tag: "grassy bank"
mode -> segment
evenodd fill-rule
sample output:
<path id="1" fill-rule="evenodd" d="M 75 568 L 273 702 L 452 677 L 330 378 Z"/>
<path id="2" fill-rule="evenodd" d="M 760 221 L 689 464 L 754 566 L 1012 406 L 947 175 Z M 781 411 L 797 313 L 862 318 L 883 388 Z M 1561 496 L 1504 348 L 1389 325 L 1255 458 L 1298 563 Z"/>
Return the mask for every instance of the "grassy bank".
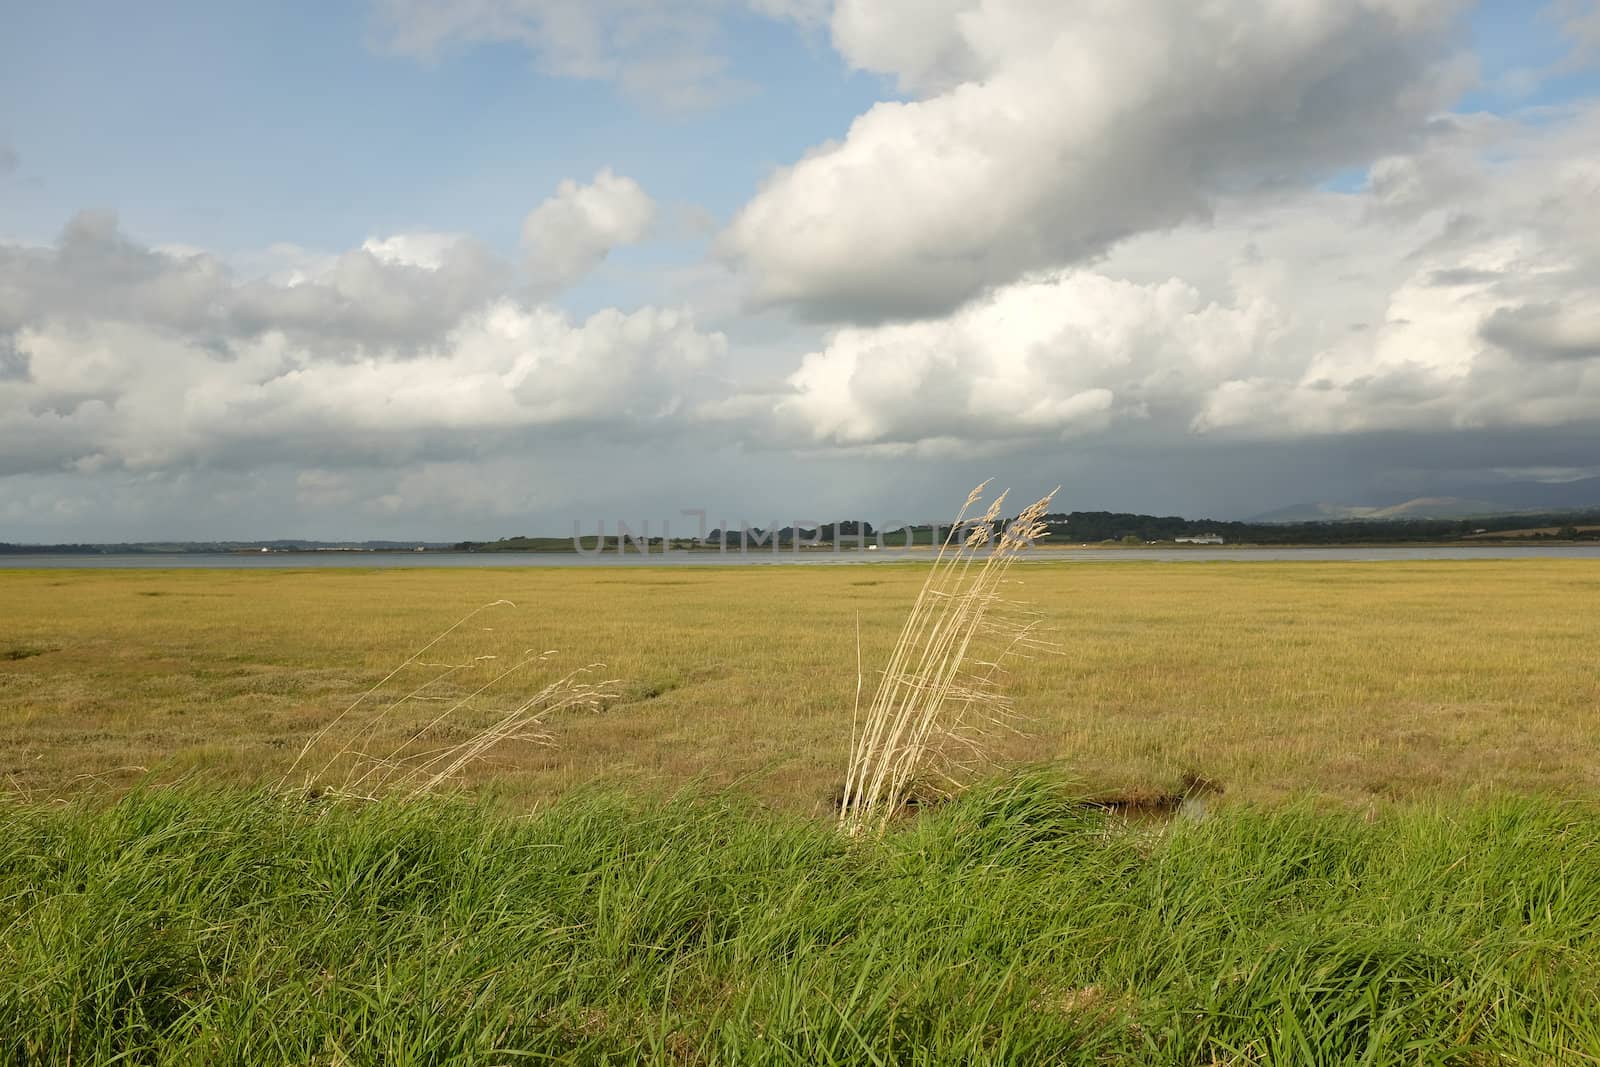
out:
<path id="1" fill-rule="evenodd" d="M 715 796 L 656 802 L 613 793 L 576 795 L 516 820 L 456 801 L 354 806 L 198 788 L 139 790 L 110 806 L 0 807 L 0 1061 L 15 1062 L 402 1064 L 554 1062 L 798 1063 L 1594 1063 L 1600 1050 L 1600 812 L 1526 800 L 1387 812 L 1373 819 L 1294 807 L 1267 812 L 1237 805 L 1203 821 L 1127 828 L 1074 804 L 1049 780 L 1021 778 L 984 786 L 879 841 L 850 844 L 822 822 Z"/>
<path id="2" fill-rule="evenodd" d="M 510 744 L 479 767 L 474 778 L 516 806 L 598 778 L 670 788 L 689 779 L 729 783 L 796 811 L 818 810 L 842 779 L 854 691 L 858 618 L 867 666 L 883 663 L 927 565 L 846 567 L 359 571 L 0 571 L 0 779 L 43 799 L 105 784 L 125 786 L 151 767 L 242 784 L 279 773 L 328 718 L 465 612 L 503 596 L 518 604 L 477 618 L 432 658 L 560 649 L 555 670 L 603 659 L 623 686 L 605 712 L 551 723 L 557 748 Z M 1091 789 L 1169 788 L 1188 770 L 1222 781 L 1228 800 L 1278 801 L 1312 791 L 1357 809 L 1403 800 L 1513 791 L 1581 797 L 1600 793 L 1600 613 L 1600 570 L 1581 560 L 1356 564 L 1032 564 L 1017 571 L 1015 592 L 1039 608 L 1066 654 L 1027 662 L 1010 689 L 1030 723 L 1000 758 L 1057 759 Z"/>

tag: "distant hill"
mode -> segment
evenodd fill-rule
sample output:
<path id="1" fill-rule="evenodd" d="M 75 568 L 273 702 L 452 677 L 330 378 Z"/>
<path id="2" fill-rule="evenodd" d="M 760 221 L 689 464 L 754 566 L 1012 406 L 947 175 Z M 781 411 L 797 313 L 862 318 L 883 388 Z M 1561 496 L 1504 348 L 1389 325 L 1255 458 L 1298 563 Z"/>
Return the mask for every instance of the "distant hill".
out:
<path id="1" fill-rule="evenodd" d="M 1248 521 L 1259 523 L 1293 523 L 1361 520 L 1374 521 L 1408 519 L 1462 519 L 1537 512 L 1584 511 L 1600 507 L 1600 477 L 1558 483 L 1511 483 L 1495 488 L 1491 498 L 1444 496 L 1421 497 L 1389 505 L 1351 505 L 1322 502 L 1298 504 L 1257 515 Z"/>
<path id="2" fill-rule="evenodd" d="M 1600 540 L 1600 509 L 1570 512 L 1525 512 L 1465 518 L 1426 518 L 1401 513 L 1385 518 L 1362 517 L 1324 518 L 1306 521 L 1242 522 L 1105 512 L 1056 513 L 1044 516 L 1053 541 L 1087 543 L 1107 542 L 1157 543 L 1214 536 L 1229 544 L 1285 545 L 1370 544 L 1458 541 L 1503 532 L 1518 540 L 1546 537 L 1562 540 Z"/>
<path id="3" fill-rule="evenodd" d="M 1255 516 L 1249 521 L 1261 523 L 1292 523 L 1361 520 L 1416 519 L 1454 519 L 1512 513 L 1525 510 L 1489 501 L 1452 497 L 1423 497 L 1388 506 L 1362 506 L 1321 503 L 1296 505 Z"/>
<path id="4" fill-rule="evenodd" d="M 1600 540 L 1600 477 L 1562 483 L 1523 483 L 1496 488 L 1494 499 L 1450 496 L 1422 497 L 1386 505 L 1303 504 L 1271 511 L 1247 521 L 1088 511 L 1044 515 L 1053 543 L 1152 543 L 1217 538 L 1228 544 L 1291 545 L 1389 543 L 1455 541 L 1503 534 L 1512 539 Z M 575 545 L 571 537 L 533 534 L 483 541 L 442 542 L 379 540 L 352 542 L 293 540 L 0 545 L 0 555 L 43 554 L 311 553 L 420 551 L 489 552 L 528 552 L 621 551 L 617 535 L 586 535 Z M 856 548 L 879 537 L 872 523 L 842 521 L 811 528 L 712 531 L 705 539 L 673 538 L 673 549 L 686 549 L 739 548 L 747 542 L 751 551 L 822 545 Z M 936 532 L 928 526 L 884 528 L 889 546 L 932 544 Z M 629 541 L 629 552 L 664 549 L 661 536 Z M 948 527 L 940 527 L 939 538 L 948 536 Z"/>
<path id="5" fill-rule="evenodd" d="M 1600 477 L 1562 482 L 1552 483 L 1528 482 L 1496 487 L 1493 498 L 1519 511 L 1583 509 L 1600 507 Z"/>

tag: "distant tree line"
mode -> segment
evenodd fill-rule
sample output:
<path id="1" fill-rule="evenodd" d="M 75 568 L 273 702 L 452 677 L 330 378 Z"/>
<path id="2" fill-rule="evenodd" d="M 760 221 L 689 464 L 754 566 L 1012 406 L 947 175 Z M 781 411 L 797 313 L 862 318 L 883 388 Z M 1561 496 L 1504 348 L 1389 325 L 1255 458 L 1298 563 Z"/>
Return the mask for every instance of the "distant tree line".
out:
<path id="1" fill-rule="evenodd" d="M 1232 544 L 1289 545 L 1437 542 L 1516 531 L 1518 541 L 1600 541 L 1600 509 L 1579 511 L 1512 514 L 1456 519 L 1359 519 L 1280 523 L 1257 523 L 1095 511 L 1046 514 L 1045 519 L 1051 540 L 1061 543 L 1148 543 L 1215 534 Z M 377 541 L 361 542 L 217 542 L 26 544 L 0 543 L 0 555 L 39 554 L 113 554 L 280 551 L 396 551 L 423 547 L 426 551 L 497 552 L 572 552 L 576 546 L 572 537 L 514 536 L 492 541 L 463 541 L 452 544 Z M 935 533 L 927 525 L 878 529 L 872 523 L 847 520 L 811 528 L 788 526 L 773 530 L 714 530 L 704 538 L 672 537 L 672 548 L 719 548 L 725 535 L 728 549 L 792 548 L 797 543 L 831 545 L 842 537 L 844 549 L 877 542 L 880 533 L 886 546 L 900 547 L 906 544 L 930 545 Z M 618 536 L 580 536 L 576 548 L 614 552 L 621 547 Z M 665 545 L 661 536 L 627 538 L 626 549 L 637 552 L 642 543 L 657 552 Z M 948 527 L 939 529 L 940 540 L 949 535 Z"/>
<path id="2" fill-rule="evenodd" d="M 814 528 L 788 526 L 774 530 L 755 527 L 744 529 L 712 530 L 704 539 L 704 543 L 720 547 L 724 543 L 730 548 L 767 548 L 775 544 L 780 547 L 811 543 L 831 544 L 842 538 L 844 544 L 853 545 L 858 539 L 862 545 L 875 541 L 878 532 L 871 523 L 846 520 L 835 523 L 826 523 Z"/>
<path id="3" fill-rule="evenodd" d="M 429 551 L 448 547 L 439 543 L 407 541 L 379 541 L 345 542 L 286 540 L 254 541 L 81 543 L 31 544 L 0 543 L 0 554 L 109 555 L 174 554 L 226 554 L 259 552 L 264 549 L 271 552 L 286 552 L 365 551 L 372 552 L 413 551 L 420 546 Z"/>
<path id="4" fill-rule="evenodd" d="M 1579 524 L 1600 522 L 1600 511 L 1490 516 L 1461 519 L 1426 519 L 1338 520 L 1284 523 L 1258 523 L 1105 512 L 1052 513 L 1044 517 L 1053 539 L 1078 543 L 1135 540 L 1146 542 L 1216 534 L 1230 542 L 1268 545 L 1345 544 L 1450 541 L 1481 534 L 1545 527 L 1557 528 L 1557 533 L 1525 535 L 1535 539 L 1600 540 L 1600 531 L 1578 529 Z"/>

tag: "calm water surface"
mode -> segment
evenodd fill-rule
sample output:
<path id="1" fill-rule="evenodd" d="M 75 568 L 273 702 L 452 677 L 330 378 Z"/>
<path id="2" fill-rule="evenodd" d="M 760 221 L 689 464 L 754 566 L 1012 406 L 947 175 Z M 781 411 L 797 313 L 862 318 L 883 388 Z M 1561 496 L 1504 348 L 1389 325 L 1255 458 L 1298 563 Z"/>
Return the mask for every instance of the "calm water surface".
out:
<path id="1" fill-rule="evenodd" d="M 221 569 L 575 567 L 697 566 L 798 564 L 807 565 L 865 565 L 881 562 L 929 559 L 928 551 L 778 552 L 754 551 L 748 553 L 678 552 L 651 555 L 606 553 L 592 556 L 561 553 L 347 552 L 94 555 L 0 555 L 0 569 Z M 1600 560 L 1600 545 L 1509 547 L 1485 546 L 1393 547 L 1062 549 L 1042 549 L 1023 559 L 1032 561 L 1087 562 L 1345 561 L 1352 562 L 1458 560 L 1579 559 Z"/>

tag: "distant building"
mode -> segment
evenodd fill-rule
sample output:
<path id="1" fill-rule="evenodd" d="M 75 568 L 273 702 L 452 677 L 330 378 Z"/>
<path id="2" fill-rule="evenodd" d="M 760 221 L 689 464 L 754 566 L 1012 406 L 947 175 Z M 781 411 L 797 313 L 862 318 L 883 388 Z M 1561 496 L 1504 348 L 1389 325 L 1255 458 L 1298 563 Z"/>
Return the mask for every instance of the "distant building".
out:
<path id="1" fill-rule="evenodd" d="M 1176 543 L 1183 544 L 1212 545 L 1221 545 L 1225 543 L 1223 537 L 1214 533 L 1192 536 L 1181 536 L 1174 539 Z"/>

